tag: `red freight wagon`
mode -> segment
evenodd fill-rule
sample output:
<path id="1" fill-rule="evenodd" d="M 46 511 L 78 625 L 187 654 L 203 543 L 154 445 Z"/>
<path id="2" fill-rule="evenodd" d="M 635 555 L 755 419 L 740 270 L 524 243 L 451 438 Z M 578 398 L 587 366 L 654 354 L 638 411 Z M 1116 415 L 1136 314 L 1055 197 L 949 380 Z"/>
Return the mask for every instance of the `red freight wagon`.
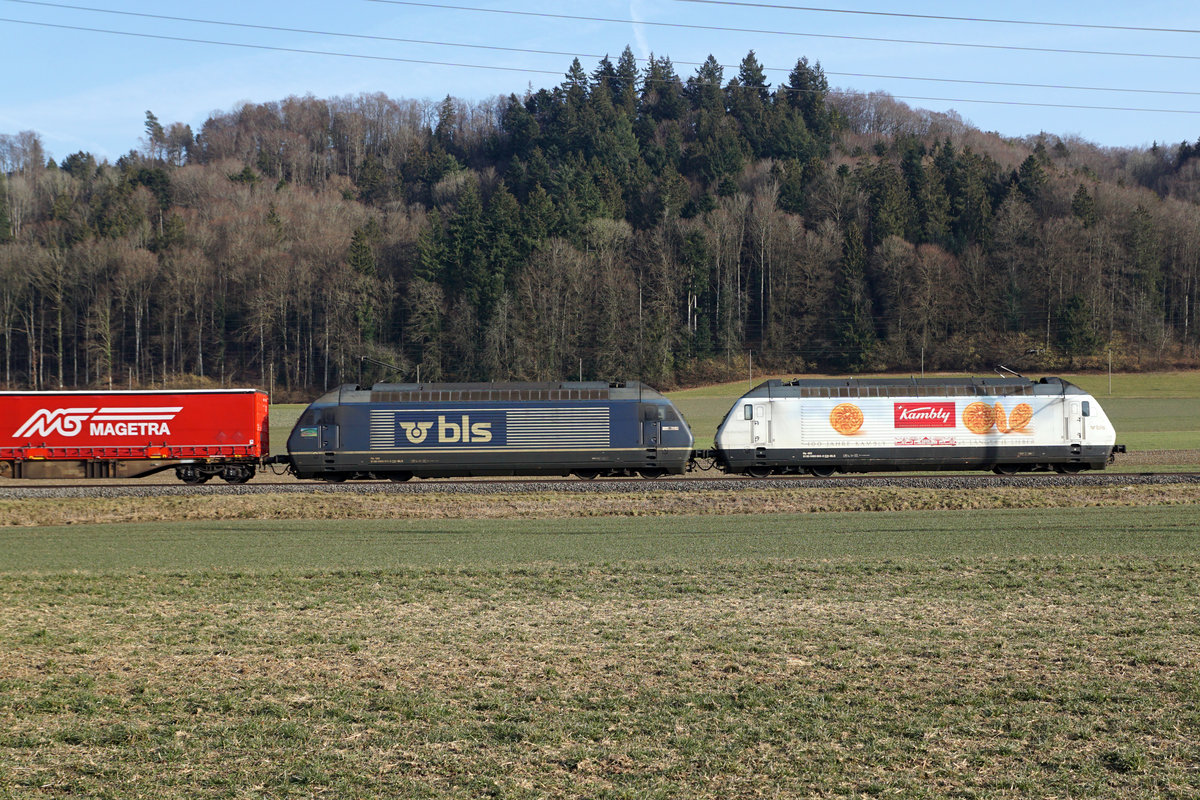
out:
<path id="1" fill-rule="evenodd" d="M 232 483 L 242 483 L 254 476 L 256 467 L 268 452 L 268 394 L 252 389 L 224 390 L 78 392 L 0 392 L 0 477 L 29 478 L 134 478 L 174 468 L 184 482 L 202 483 L 217 475 Z"/>

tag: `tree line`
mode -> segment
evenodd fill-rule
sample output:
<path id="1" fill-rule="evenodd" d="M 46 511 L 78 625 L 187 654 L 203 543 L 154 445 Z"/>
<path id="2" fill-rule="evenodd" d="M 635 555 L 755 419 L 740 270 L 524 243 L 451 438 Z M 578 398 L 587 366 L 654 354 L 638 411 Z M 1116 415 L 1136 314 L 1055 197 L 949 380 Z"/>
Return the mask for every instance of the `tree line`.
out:
<path id="1" fill-rule="evenodd" d="M 1016 140 L 980 132 L 953 115 L 914 110 L 885 95 L 832 91 L 820 65 L 801 57 L 784 82 L 772 87 L 752 51 L 731 76 L 712 57 L 684 80 L 664 56 L 640 66 L 628 48 L 614 61 L 605 57 L 589 74 L 576 59 L 559 85 L 482 102 L 393 100 L 381 94 L 329 99 L 294 97 L 214 115 L 197 131 L 147 115 L 141 146 L 111 164 L 82 151 L 53 162 L 33 132 L 0 136 L 0 342 L 6 387 L 145 386 L 177 383 L 254 384 L 301 396 L 341 382 L 380 379 L 465 380 L 640 378 L 663 386 L 744 374 L 745 362 L 787 372 L 1084 367 L 1110 358 L 1127 369 L 1195 362 L 1199 340 L 1194 319 L 1200 272 L 1200 143 L 1117 151 L 1047 134 Z"/>

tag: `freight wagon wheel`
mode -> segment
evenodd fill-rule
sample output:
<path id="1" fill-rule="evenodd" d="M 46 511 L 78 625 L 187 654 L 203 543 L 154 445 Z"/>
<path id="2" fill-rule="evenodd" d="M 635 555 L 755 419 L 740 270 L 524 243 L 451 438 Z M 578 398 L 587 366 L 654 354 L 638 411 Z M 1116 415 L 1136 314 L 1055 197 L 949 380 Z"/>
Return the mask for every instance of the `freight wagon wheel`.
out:
<path id="1" fill-rule="evenodd" d="M 413 476 L 411 472 L 394 472 L 387 475 L 388 479 L 393 482 L 406 482 L 412 479 Z"/>
<path id="2" fill-rule="evenodd" d="M 190 467 L 176 469 L 177 477 L 186 484 L 191 485 L 197 485 L 204 484 L 213 477 L 213 473 L 206 473 Z"/>
<path id="3" fill-rule="evenodd" d="M 819 478 L 829 478 L 834 474 L 835 470 L 833 467 L 809 467 L 808 472 L 813 476 Z"/>
<path id="4" fill-rule="evenodd" d="M 582 469 L 574 471 L 574 475 L 579 479 L 588 481 L 596 479 L 600 475 L 600 470 L 590 469 Z"/>
<path id="5" fill-rule="evenodd" d="M 665 470 L 658 468 L 647 468 L 643 469 L 639 469 L 638 474 L 645 479 L 656 479 L 665 474 Z"/>
<path id="6" fill-rule="evenodd" d="M 998 475 L 1007 476 L 1015 474 L 1017 471 L 1016 465 L 1002 464 L 993 465 L 993 472 Z"/>
<path id="7" fill-rule="evenodd" d="M 768 477 L 774 472 L 770 467 L 748 467 L 745 473 L 751 477 L 760 479 Z"/>
<path id="8" fill-rule="evenodd" d="M 244 468 L 228 468 L 222 471 L 221 478 L 231 484 L 243 484 L 249 481 L 253 477 L 254 473 L 253 468 L 242 467 Z"/>

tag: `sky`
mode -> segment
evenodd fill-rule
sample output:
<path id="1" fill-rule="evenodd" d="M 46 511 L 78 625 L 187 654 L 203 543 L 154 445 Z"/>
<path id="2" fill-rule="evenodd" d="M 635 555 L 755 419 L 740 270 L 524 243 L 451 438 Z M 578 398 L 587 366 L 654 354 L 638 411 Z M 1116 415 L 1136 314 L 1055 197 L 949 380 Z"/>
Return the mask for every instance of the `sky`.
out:
<path id="1" fill-rule="evenodd" d="M 164 125 L 183 121 L 197 131 L 213 112 L 228 112 L 247 102 L 268 102 L 305 94 L 325 98 L 381 92 L 394 98 L 439 100 L 449 95 L 473 101 L 557 85 L 576 55 L 589 74 L 604 53 L 615 59 L 628 44 L 638 58 L 668 55 L 683 80 L 711 53 L 724 66 L 727 81 L 752 49 L 773 86 L 784 81 L 800 56 L 821 64 L 833 88 L 891 94 L 914 107 L 954 112 L 979 129 L 1016 137 L 1045 133 L 1076 137 L 1107 147 L 1140 147 L 1200 140 L 1200 4 L 1193 0 L 986 3 L 943 0 L 821 0 L 831 5 L 802 5 L 806 0 L 719 2 L 688 0 L 449 0 L 439 3 L 403 3 L 390 0 L 207 2 L 88 0 L 59 3 L 0 0 L 0 135 L 35 130 L 51 156 L 59 160 L 81 150 L 112 161 L 142 144 L 147 109 Z"/>

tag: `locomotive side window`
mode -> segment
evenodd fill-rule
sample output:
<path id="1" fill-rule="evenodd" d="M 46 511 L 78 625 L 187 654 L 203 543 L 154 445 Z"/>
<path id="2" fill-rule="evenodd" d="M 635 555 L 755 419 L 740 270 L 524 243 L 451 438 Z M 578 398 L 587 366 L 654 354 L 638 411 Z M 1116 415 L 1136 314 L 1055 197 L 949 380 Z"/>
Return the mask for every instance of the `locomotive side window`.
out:
<path id="1" fill-rule="evenodd" d="M 663 421 L 666 419 L 665 406 L 648 404 L 642 406 L 642 412 L 641 416 L 643 421 Z"/>
<path id="2" fill-rule="evenodd" d="M 753 406 L 749 404 L 744 406 L 744 420 L 753 420 Z"/>
<path id="3" fill-rule="evenodd" d="M 1082 401 L 1082 417 L 1090 417 L 1090 405 L 1089 401 Z"/>

